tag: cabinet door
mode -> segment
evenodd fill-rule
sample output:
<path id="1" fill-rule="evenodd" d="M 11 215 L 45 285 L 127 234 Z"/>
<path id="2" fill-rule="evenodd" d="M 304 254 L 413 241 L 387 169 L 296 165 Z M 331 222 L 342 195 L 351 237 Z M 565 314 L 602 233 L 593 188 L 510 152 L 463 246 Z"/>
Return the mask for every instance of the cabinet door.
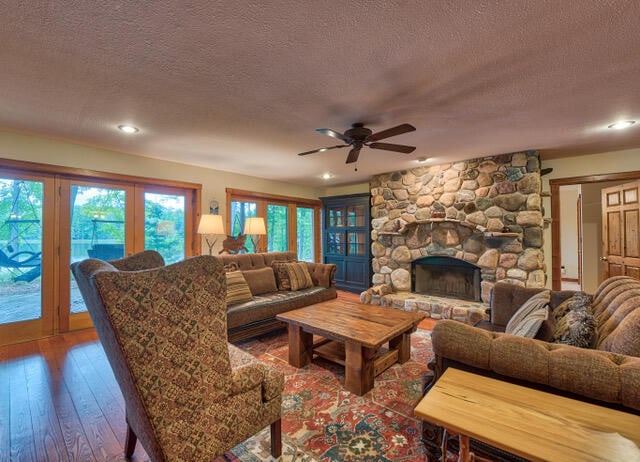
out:
<path id="1" fill-rule="evenodd" d="M 369 195 L 353 195 L 351 196 L 338 196 L 330 198 L 323 198 L 324 208 L 324 262 L 336 264 L 337 268 L 335 279 L 337 288 L 358 293 L 369 287 L 371 282 L 369 239 L 370 234 L 369 211 Z"/>

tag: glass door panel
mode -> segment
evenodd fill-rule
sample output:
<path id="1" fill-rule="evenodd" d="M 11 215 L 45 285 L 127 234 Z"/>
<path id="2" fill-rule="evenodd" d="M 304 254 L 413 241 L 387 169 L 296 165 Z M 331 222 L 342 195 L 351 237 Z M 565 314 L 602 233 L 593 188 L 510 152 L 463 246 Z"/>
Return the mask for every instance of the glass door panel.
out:
<path id="1" fill-rule="evenodd" d="M 53 219 L 54 181 L 52 177 L 0 171 L 0 345 L 39 338 L 53 333 L 54 307 L 56 302 L 53 286 L 51 282 L 53 258 Z"/>
<path id="2" fill-rule="evenodd" d="M 125 257 L 125 214 L 127 194 L 124 189 L 86 185 L 72 184 L 70 188 L 70 263 L 88 258 L 95 258 L 103 260 L 111 260 Z M 74 278 L 70 277 L 69 287 L 70 313 L 75 314 L 87 312 L 85 305 Z"/>
<path id="3" fill-rule="evenodd" d="M 302 261 L 314 262 L 314 244 L 315 240 L 314 223 L 314 208 L 309 208 L 297 207 L 296 214 L 297 242 L 297 249 L 298 259 Z"/>
<path id="4" fill-rule="evenodd" d="M 365 236 L 363 232 L 347 232 L 348 248 L 348 255 L 354 255 L 361 256 L 365 255 Z"/>
<path id="5" fill-rule="evenodd" d="M 288 250 L 288 207 L 283 205 L 267 204 L 267 252 L 282 252 Z"/>
<path id="6" fill-rule="evenodd" d="M 347 219 L 347 227 L 361 227 L 365 226 L 365 213 L 364 206 L 358 205 L 354 206 L 348 206 L 346 211 Z"/>
<path id="7" fill-rule="evenodd" d="M 343 227 L 345 223 L 344 222 L 344 207 L 330 207 L 327 212 L 328 218 L 328 222 L 326 226 L 328 227 Z"/>
<path id="8" fill-rule="evenodd" d="M 167 264 L 174 263 L 184 259 L 185 255 L 185 199 L 184 195 L 165 194 L 145 192 L 144 199 L 145 218 L 144 225 L 144 248 L 158 251 L 163 257 Z"/>
<path id="9" fill-rule="evenodd" d="M 0 178 L 0 324 L 5 324 L 40 319 L 42 315 L 42 289 L 41 282 L 43 182 L 8 178 Z"/>

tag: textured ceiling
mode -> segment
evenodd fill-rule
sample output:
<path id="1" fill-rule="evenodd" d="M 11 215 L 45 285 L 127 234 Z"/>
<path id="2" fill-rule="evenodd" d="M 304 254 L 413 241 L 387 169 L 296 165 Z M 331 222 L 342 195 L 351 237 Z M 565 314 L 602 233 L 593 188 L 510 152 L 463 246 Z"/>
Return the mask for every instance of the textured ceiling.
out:
<path id="1" fill-rule="evenodd" d="M 591 0 L 437 1 L 253 1 L 135 2 L 106 0 L 99 2 L 43 1 L 1 1 L 0 6 L 0 128 L 42 135 L 126 152 L 307 185 L 336 184 L 365 181 L 373 174 L 415 166 L 417 157 L 428 156 L 436 163 L 527 149 L 539 149 L 546 158 L 640 147 L 640 7 L 640 1 Z M 418 130 L 384 141 L 418 146 L 410 155 L 364 148 L 357 166 L 345 165 L 346 147 L 299 158 L 298 152 L 339 144 L 335 139 L 314 132 L 314 128 L 331 128 L 341 132 L 360 120 L 376 131 L 407 122 Z M 620 118 L 639 120 L 638 124 L 626 131 L 606 130 L 606 125 Z M 139 126 L 140 133 L 129 137 L 114 129 L 123 122 Z M 319 178 L 325 171 L 336 176 L 327 183 Z"/>

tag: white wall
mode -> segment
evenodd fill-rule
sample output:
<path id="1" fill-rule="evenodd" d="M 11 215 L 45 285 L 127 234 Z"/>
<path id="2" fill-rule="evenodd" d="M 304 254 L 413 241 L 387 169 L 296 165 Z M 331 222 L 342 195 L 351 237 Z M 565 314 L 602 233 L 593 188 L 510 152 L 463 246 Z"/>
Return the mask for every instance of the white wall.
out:
<path id="1" fill-rule="evenodd" d="M 578 224 L 577 203 L 580 192 L 580 185 L 560 186 L 560 199 L 561 227 L 561 265 L 565 268 L 565 273 L 561 277 L 569 279 L 578 279 Z"/>

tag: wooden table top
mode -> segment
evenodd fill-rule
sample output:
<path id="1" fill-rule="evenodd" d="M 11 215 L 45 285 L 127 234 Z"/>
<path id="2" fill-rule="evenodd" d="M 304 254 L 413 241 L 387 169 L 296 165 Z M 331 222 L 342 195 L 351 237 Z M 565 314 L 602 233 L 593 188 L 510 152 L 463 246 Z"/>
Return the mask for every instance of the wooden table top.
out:
<path id="1" fill-rule="evenodd" d="M 333 303 L 323 302 L 290 311 L 277 315 L 275 319 L 297 325 L 323 337 L 342 342 L 353 341 L 371 348 L 377 348 L 391 339 L 409 330 L 413 330 L 426 315 L 420 313 L 408 312 L 395 309 L 346 301 L 341 303 Z"/>
<path id="2" fill-rule="evenodd" d="M 415 409 L 415 414 L 423 419 L 533 461 L 561 461 L 565 462 L 606 461 L 640 461 L 640 416 L 587 403 L 455 369 L 449 367 Z"/>

